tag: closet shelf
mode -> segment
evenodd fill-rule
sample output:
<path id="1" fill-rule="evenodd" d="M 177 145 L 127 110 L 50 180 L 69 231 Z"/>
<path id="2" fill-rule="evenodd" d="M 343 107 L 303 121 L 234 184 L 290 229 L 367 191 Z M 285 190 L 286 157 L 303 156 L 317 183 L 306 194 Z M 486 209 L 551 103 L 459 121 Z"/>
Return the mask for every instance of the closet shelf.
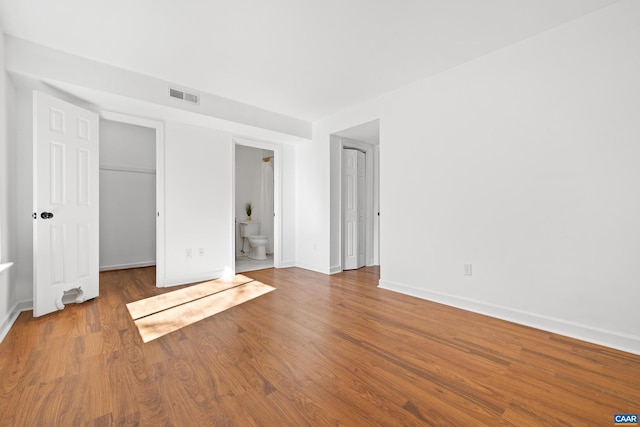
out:
<path id="1" fill-rule="evenodd" d="M 99 168 L 101 170 L 113 171 L 126 172 L 138 173 L 151 174 L 156 174 L 156 169 L 150 169 L 134 167 L 129 166 L 111 165 L 100 165 Z"/>

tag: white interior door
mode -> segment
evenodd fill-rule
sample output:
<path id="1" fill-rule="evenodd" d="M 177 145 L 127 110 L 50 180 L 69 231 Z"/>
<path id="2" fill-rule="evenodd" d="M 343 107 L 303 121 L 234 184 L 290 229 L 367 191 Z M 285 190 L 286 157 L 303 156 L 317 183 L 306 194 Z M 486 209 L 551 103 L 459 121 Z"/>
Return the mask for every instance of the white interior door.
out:
<path id="1" fill-rule="evenodd" d="M 80 302 L 97 297 L 99 292 L 98 277 L 99 224 L 98 197 L 98 115 L 94 113 L 40 92 L 34 91 L 34 221 L 34 316 L 40 316 L 64 308 L 63 300 Z"/>
<path id="2" fill-rule="evenodd" d="M 365 225 L 366 208 L 365 197 L 365 154 L 355 149 L 344 148 L 343 153 L 343 204 L 343 270 L 357 269 L 365 265 L 366 252 Z"/>
<path id="3" fill-rule="evenodd" d="M 374 163 L 373 167 L 374 171 L 373 206 L 373 213 L 372 211 L 374 228 L 373 241 L 373 265 L 380 265 L 380 152 L 379 145 L 374 147 Z"/>
<path id="4" fill-rule="evenodd" d="M 366 258 L 366 232 L 365 228 L 366 220 L 366 190 L 365 185 L 366 181 L 365 170 L 365 155 L 362 151 L 357 151 L 357 209 L 358 213 L 357 222 L 358 229 L 357 238 L 357 253 L 358 255 L 356 268 L 360 268 L 365 266 Z"/>
<path id="5" fill-rule="evenodd" d="M 357 254 L 358 230 L 357 222 L 358 220 L 358 206 L 357 199 L 358 195 L 357 180 L 357 151 L 352 149 L 343 149 L 343 204 L 343 269 L 346 270 L 357 268 L 358 258 Z"/>

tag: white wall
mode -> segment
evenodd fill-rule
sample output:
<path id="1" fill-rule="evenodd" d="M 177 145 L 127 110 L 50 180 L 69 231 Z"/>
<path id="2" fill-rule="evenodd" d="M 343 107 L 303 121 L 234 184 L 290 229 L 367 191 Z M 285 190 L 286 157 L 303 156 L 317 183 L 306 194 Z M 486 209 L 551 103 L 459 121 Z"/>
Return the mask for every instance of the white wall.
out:
<path id="1" fill-rule="evenodd" d="M 3 339 L 17 315 L 16 310 L 15 283 L 15 268 L 10 268 L 9 263 L 14 262 L 16 254 L 15 241 L 15 192 L 12 184 L 15 172 L 14 163 L 12 159 L 14 148 L 14 135 L 12 102 L 14 97 L 14 88 L 5 71 L 4 62 L 4 37 L 0 27 L 0 342 Z"/>
<path id="2" fill-rule="evenodd" d="M 33 227 L 32 223 L 33 203 L 33 153 L 32 130 L 33 123 L 32 114 L 33 106 L 31 89 L 22 86 L 17 86 L 14 108 L 16 116 L 15 143 L 15 158 L 16 170 L 15 174 L 16 204 L 15 210 L 16 220 L 17 251 L 15 268 L 16 278 L 16 285 L 15 290 L 17 301 L 31 301 L 33 296 Z"/>
<path id="3" fill-rule="evenodd" d="M 281 190 L 282 194 L 281 219 L 282 222 L 280 255 L 282 268 L 296 266 L 297 233 L 296 222 L 296 200 L 298 184 L 297 181 L 296 145 L 288 144 L 290 145 L 282 145 L 279 151 L 280 155 L 276 161 L 282 163 L 282 175 Z"/>
<path id="4" fill-rule="evenodd" d="M 314 143 L 301 145 L 296 148 L 296 208 L 295 212 L 296 230 L 296 265 L 303 268 L 328 274 L 330 270 L 329 265 L 329 172 L 328 167 L 329 147 Z"/>
<path id="5" fill-rule="evenodd" d="M 625 1 L 410 86 L 375 101 L 315 125 L 321 131 L 307 151 L 323 152 L 331 132 L 364 122 L 361 117 L 379 109 L 381 130 L 381 286 L 388 288 L 618 348 L 640 353 L 640 313 L 635 305 L 640 298 L 640 273 L 636 267 L 640 254 L 640 198 L 638 194 L 640 146 L 640 57 L 637 53 L 640 42 L 640 2 Z M 324 200 L 327 190 L 322 172 L 315 175 L 318 200 Z M 312 242 L 322 237 L 330 221 L 324 218 L 314 234 L 303 239 Z M 473 263 L 473 276 L 463 276 L 463 263 Z M 300 240 L 299 253 L 308 254 L 313 246 Z M 300 158 L 299 170 L 311 165 L 311 156 Z M 318 168 L 330 170 L 327 158 L 315 157 L 325 163 Z M 410 227 L 407 215 L 410 209 L 416 223 Z"/>
<path id="6" fill-rule="evenodd" d="M 329 140 L 330 148 L 330 190 L 331 194 L 330 215 L 331 220 L 330 223 L 330 273 L 337 273 L 342 271 L 342 254 L 343 250 L 342 235 L 342 219 L 342 163 L 343 149 L 340 136 L 331 135 Z"/>
<path id="7" fill-rule="evenodd" d="M 233 214 L 231 206 L 232 160 L 232 142 L 230 134 L 210 129 L 170 122 L 165 124 L 165 226 L 166 280 L 167 284 L 187 283 L 221 276 L 226 269 L 231 269 L 235 262 L 231 248 L 234 231 Z M 192 258 L 187 258 L 186 249 L 192 249 Z M 204 248 L 204 256 L 199 255 L 199 248 Z"/>
<path id="8" fill-rule="evenodd" d="M 252 220 L 259 220 L 262 210 L 260 202 L 260 194 L 262 151 L 261 149 L 249 147 L 241 145 L 236 145 L 235 159 L 236 173 L 236 195 L 235 214 L 239 222 L 246 220 L 245 204 L 250 201 L 252 205 Z"/>
<path id="9" fill-rule="evenodd" d="M 108 120 L 100 119 L 100 270 L 104 270 L 154 265 L 156 254 L 156 130 L 150 128 Z"/>

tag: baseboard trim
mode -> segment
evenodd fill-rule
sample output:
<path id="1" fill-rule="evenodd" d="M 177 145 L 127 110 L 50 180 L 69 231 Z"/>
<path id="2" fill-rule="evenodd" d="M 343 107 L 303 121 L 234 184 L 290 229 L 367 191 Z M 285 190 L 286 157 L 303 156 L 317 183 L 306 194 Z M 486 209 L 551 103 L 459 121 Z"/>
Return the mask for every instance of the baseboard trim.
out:
<path id="1" fill-rule="evenodd" d="M 122 264 L 109 265 L 105 266 L 100 266 L 99 269 L 100 272 L 106 271 L 126 269 L 147 267 L 156 265 L 156 261 L 145 261 L 147 262 L 142 262 Z"/>
<path id="2" fill-rule="evenodd" d="M 20 313 L 24 311 L 33 310 L 33 303 L 30 301 L 22 301 L 15 303 L 4 320 L 0 325 L 0 344 L 6 336 L 17 319 Z"/>
<path id="3" fill-rule="evenodd" d="M 328 269 L 317 266 L 298 263 L 296 267 L 316 272 L 327 275 L 331 273 L 329 271 Z"/>
<path id="4" fill-rule="evenodd" d="M 295 267 L 295 261 L 283 261 L 279 264 L 281 265 L 277 268 L 286 268 Z"/>
<path id="5" fill-rule="evenodd" d="M 546 331 L 619 350 L 640 355 L 640 337 L 618 333 L 613 331 L 582 325 L 564 320 L 509 308 L 485 303 L 474 300 L 412 287 L 380 279 L 378 286 L 381 288 L 473 312 Z"/>
<path id="6" fill-rule="evenodd" d="M 339 263 L 338 265 L 330 267 L 330 269 L 329 274 L 331 275 L 343 272 L 342 267 Z"/>

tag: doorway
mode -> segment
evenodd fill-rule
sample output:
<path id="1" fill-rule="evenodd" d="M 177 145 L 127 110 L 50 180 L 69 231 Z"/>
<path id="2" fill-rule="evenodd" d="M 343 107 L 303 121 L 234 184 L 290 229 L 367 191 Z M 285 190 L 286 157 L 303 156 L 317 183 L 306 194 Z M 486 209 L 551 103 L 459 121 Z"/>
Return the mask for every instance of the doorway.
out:
<path id="1" fill-rule="evenodd" d="M 379 120 L 375 120 L 330 134 L 332 183 L 331 232 L 331 273 L 366 266 L 380 265 L 380 199 L 379 195 L 380 157 L 380 149 Z M 360 160 L 355 163 L 360 178 L 355 180 L 358 190 L 349 195 L 349 186 L 345 163 L 344 152 L 360 152 Z M 355 205 L 359 206 L 358 219 L 357 223 L 349 224 L 350 217 L 355 213 L 348 211 Z M 356 193 L 358 197 L 353 199 L 350 207 L 348 199 Z M 355 252 L 359 253 L 356 259 L 352 258 Z"/>
<path id="2" fill-rule="evenodd" d="M 102 271 L 152 266 L 156 265 L 156 193 L 156 163 L 155 129 L 101 118 L 99 129 L 100 136 L 99 195 L 100 216 L 99 267 Z"/>
<path id="3" fill-rule="evenodd" d="M 165 287 L 164 266 L 164 178 L 164 128 L 162 122 L 111 112 L 100 112 L 100 252 L 99 259 L 100 271 L 151 266 L 156 266 L 156 287 Z"/>
<path id="4" fill-rule="evenodd" d="M 236 273 L 251 271 L 280 266 L 280 238 L 281 222 L 278 214 L 280 203 L 279 147 L 268 143 L 234 138 L 234 177 L 233 181 L 234 207 L 234 253 Z"/>

